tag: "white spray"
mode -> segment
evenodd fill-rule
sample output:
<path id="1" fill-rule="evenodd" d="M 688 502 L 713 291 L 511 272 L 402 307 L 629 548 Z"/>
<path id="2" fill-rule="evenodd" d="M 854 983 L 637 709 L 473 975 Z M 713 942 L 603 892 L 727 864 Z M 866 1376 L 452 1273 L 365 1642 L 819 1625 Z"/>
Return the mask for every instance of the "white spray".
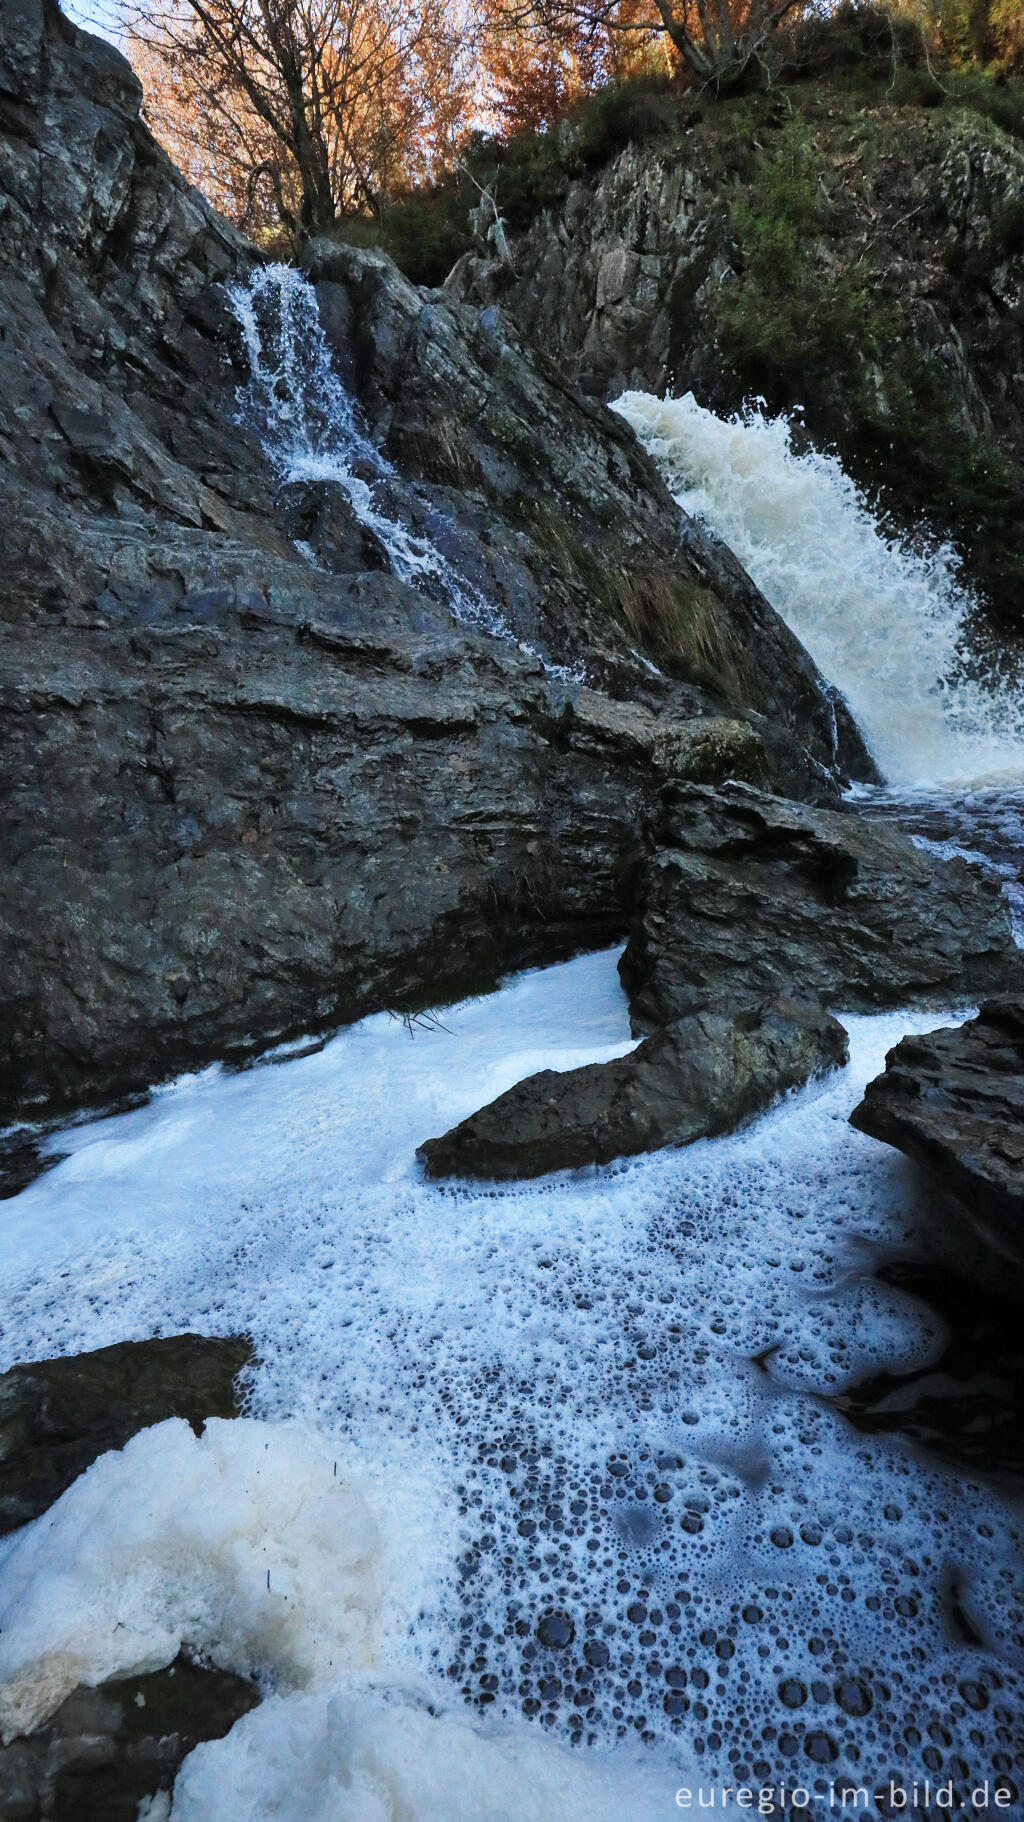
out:
<path id="1" fill-rule="evenodd" d="M 250 370 L 249 382 L 239 398 L 243 416 L 258 428 L 266 455 L 284 482 L 328 481 L 341 487 L 357 519 L 380 543 L 396 576 L 409 583 L 434 583 L 456 617 L 508 636 L 499 615 L 462 579 L 428 536 L 418 536 L 380 507 L 375 494 L 380 482 L 395 478 L 395 471 L 360 426 L 357 408 L 332 365 L 314 290 L 297 270 L 278 264 L 260 269 L 248 283 L 226 288 L 245 341 Z"/>
<path id="2" fill-rule="evenodd" d="M 245 342 L 251 376 L 239 396 L 241 416 L 258 431 L 268 460 L 285 483 L 327 481 L 342 489 L 358 522 L 378 540 L 396 577 L 440 598 L 459 622 L 477 627 L 541 661 L 550 677 L 563 681 L 582 681 L 582 668 L 555 665 L 531 642 L 519 639 L 498 608 L 464 578 L 428 535 L 418 535 L 382 508 L 377 496 L 380 485 L 400 478 L 361 425 L 359 409 L 334 369 L 314 289 L 297 269 L 274 263 L 257 271 L 248 283 L 225 287 Z M 424 498 L 404 482 L 404 489 L 424 517 L 439 517 Z M 317 558 L 306 543 L 297 540 L 298 551 L 314 564 Z"/>
<path id="3" fill-rule="evenodd" d="M 885 776 L 895 785 L 969 784 L 1024 774 L 1024 703 L 1005 689 L 988 688 L 963 676 L 963 640 L 972 600 L 958 581 L 955 554 L 946 546 L 916 549 L 883 533 L 862 495 L 836 459 L 811 449 L 797 454 L 787 417 L 770 418 L 754 407 L 725 421 L 698 405 L 692 394 L 676 399 L 629 391 L 614 404 L 656 461 L 683 510 L 704 520 L 730 545 L 761 590 L 806 647 L 824 675 L 843 692 Z"/>

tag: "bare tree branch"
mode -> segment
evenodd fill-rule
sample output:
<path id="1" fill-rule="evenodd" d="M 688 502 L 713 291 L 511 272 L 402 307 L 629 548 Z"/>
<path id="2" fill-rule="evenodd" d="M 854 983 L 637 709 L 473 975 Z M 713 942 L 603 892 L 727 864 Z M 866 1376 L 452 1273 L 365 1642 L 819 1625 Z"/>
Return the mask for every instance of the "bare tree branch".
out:
<path id="1" fill-rule="evenodd" d="M 453 117 L 464 115 L 469 83 L 465 53 L 450 10 L 457 0 L 233 0 L 124 0 L 126 35 L 133 60 L 143 78 L 148 116 L 188 174 L 250 229 L 276 221 L 295 240 L 331 229 L 340 214 L 368 208 L 378 214 L 388 188 L 427 172 L 440 147 L 451 144 Z"/>

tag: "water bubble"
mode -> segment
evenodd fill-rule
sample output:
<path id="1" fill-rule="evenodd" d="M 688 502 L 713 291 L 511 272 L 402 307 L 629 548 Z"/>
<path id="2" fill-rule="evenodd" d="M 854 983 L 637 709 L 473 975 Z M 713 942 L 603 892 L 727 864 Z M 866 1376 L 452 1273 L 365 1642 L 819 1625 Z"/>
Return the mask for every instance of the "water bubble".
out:
<path id="1" fill-rule="evenodd" d="M 540 1620 L 537 1627 L 537 1638 L 542 1645 L 548 1648 L 562 1650 L 571 1644 L 575 1637 L 575 1626 L 570 1616 L 563 1612 L 554 1611 L 544 1615 Z"/>

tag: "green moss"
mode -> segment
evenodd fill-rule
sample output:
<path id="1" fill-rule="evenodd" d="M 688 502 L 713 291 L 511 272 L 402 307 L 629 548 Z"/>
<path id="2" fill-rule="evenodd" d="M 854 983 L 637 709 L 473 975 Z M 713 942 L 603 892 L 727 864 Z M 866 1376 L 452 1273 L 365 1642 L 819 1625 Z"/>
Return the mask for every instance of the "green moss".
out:
<path id="1" fill-rule="evenodd" d="M 688 351 L 710 339 L 703 325 L 693 334 L 698 295 L 724 245 L 736 277 L 715 293 L 716 382 L 707 402 L 728 410 L 759 394 L 774 412 L 802 404 L 808 437 L 835 451 L 863 487 L 889 504 L 902 523 L 923 521 L 963 545 L 973 577 L 993 595 L 1019 594 L 1024 580 L 1024 470 L 1007 450 L 975 440 L 953 416 L 946 375 L 926 350 L 894 260 L 892 280 L 872 249 L 900 215 L 884 199 L 962 146 L 1024 134 L 1024 82 L 993 68 L 936 61 L 915 19 L 875 7 L 842 5 L 829 17 L 810 18 L 776 42 L 771 84 L 716 99 L 662 79 L 610 85 L 551 130 L 500 143 L 479 135 L 467 149 L 465 170 L 390 207 L 380 223 L 348 222 L 344 235 L 384 245 L 415 282 L 437 285 L 471 243 L 467 218 L 483 184 L 490 187 L 513 230 L 525 227 L 541 209 L 559 206 L 570 185 L 633 143 L 668 161 L 681 155 L 719 202 L 728 233 L 701 236 L 665 298 L 679 380 L 686 385 Z M 1024 198 L 997 186 L 968 233 L 940 231 L 951 303 L 987 286 L 992 268 L 1024 251 Z M 689 645 L 684 626 L 669 625 L 675 605 L 657 594 L 637 603 L 595 576 L 594 600 L 658 645 L 665 658 Z M 897 239 L 911 261 L 928 258 L 929 225 L 911 202 Z"/>
<path id="2" fill-rule="evenodd" d="M 923 71 L 909 69 L 901 103 L 863 105 L 860 69 L 852 92 L 843 86 L 818 89 L 811 106 L 792 106 L 781 128 L 751 130 L 749 111 L 737 110 L 723 143 L 722 168 L 727 170 L 735 130 L 748 132 L 749 155 L 733 162 L 728 215 L 735 281 L 719 288 L 713 307 L 722 363 L 717 408 L 760 395 L 773 412 L 803 406 L 806 436 L 820 447 L 835 449 L 856 480 L 903 524 L 924 524 L 955 541 L 966 555 L 969 576 L 995 605 L 1013 611 L 1024 581 L 1024 470 L 1010 453 L 971 434 L 958 416 L 945 367 L 925 346 L 897 265 L 871 278 L 873 236 L 884 230 L 876 185 L 881 172 L 891 184 L 918 164 L 941 162 L 950 147 L 995 134 L 986 117 L 947 101 L 915 125 L 907 105 L 924 105 Z M 1024 249 L 1024 200 L 1010 193 L 968 234 L 949 237 L 950 286 L 985 284 L 994 264 Z M 681 359 L 692 327 L 682 308 L 677 312 Z M 719 150 L 707 131 L 703 138 L 710 154 Z"/>
<path id="3" fill-rule="evenodd" d="M 815 378 L 825 382 L 861 369 L 866 360 L 876 360 L 897 328 L 891 308 L 870 294 L 862 265 L 839 266 L 830 247 L 834 210 L 828 191 L 829 166 L 804 119 L 795 118 L 768 144 L 742 193 L 730 208 L 730 225 L 737 245 L 738 283 L 721 291 L 717 303 L 717 332 L 723 355 L 745 391 L 770 392 L 779 407 L 797 402 L 791 392 L 804 393 Z"/>

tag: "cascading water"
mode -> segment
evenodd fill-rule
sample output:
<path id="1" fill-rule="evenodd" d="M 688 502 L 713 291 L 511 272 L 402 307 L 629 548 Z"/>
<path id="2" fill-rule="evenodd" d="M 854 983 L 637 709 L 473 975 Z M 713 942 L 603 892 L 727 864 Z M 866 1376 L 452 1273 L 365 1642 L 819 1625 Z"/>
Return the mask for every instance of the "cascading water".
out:
<path id="1" fill-rule="evenodd" d="M 400 478 L 362 426 L 359 409 L 336 373 L 320 317 L 315 291 L 297 269 L 274 263 L 258 270 L 248 283 L 226 286 L 228 298 L 244 338 L 250 370 L 248 383 L 239 393 L 240 416 L 257 430 L 269 461 L 284 482 L 331 482 L 342 489 L 358 522 L 374 535 L 396 576 L 443 601 L 456 620 L 498 637 L 542 663 L 550 678 L 562 683 L 583 681 L 583 666 L 556 665 L 535 643 L 518 637 L 499 609 L 466 580 L 429 535 L 413 532 L 378 501 L 381 489 L 399 484 L 420 518 L 441 528 L 441 517 L 422 494 Z M 300 543 L 301 554 L 315 562 L 313 554 Z"/>
<path id="2" fill-rule="evenodd" d="M 896 1038 L 941 1022 L 934 1012 L 852 1019 L 850 1068 L 791 1097 L 747 1130 L 688 1148 L 519 1185 L 431 1184 L 416 1169 L 415 1148 L 531 1072 L 621 1056 L 632 1040 L 612 952 L 520 977 L 495 995 L 453 1009 L 416 1044 L 384 1013 L 342 1032 L 318 1053 L 176 1083 L 138 1110 L 54 1136 L 61 1161 L 5 1208 L 3 1364 L 184 1329 L 254 1338 L 249 1416 L 238 1424 L 161 1424 L 96 1464 L 43 1519 L 0 1543 L 0 1726 L 48 1712 L 74 1684 L 168 1662 L 183 1648 L 260 1679 L 265 1700 L 225 1737 L 190 1754 L 173 1792 L 138 1812 L 167 1822 L 657 1822 L 682 1810 L 801 1818 L 1021 1812 L 1024 1598 L 1020 1509 L 995 1486 L 846 1421 L 843 1399 L 879 1374 L 900 1378 L 890 1409 L 943 1348 L 940 1319 L 875 1275 L 892 1256 L 924 1254 L 947 1235 L 903 1160 L 849 1127 L 846 1116 Z M 786 428 L 759 418 L 724 426 L 692 404 L 630 397 L 626 409 L 688 506 L 702 505 L 858 712 L 891 774 L 935 777 L 1007 750 L 964 722 L 960 686 L 944 684 L 963 614 L 949 567 L 885 543 L 835 463 L 793 453 Z M 281 269 L 233 296 L 253 368 L 244 404 L 282 478 L 336 480 L 406 579 L 447 586 L 443 558 L 380 510 L 373 488 L 390 473 L 331 368 L 311 293 Z M 1020 839 L 1003 808 L 989 818 L 995 842 Z M 912 1792 L 953 1793 L 930 1812 Z"/>
<path id="3" fill-rule="evenodd" d="M 895 786 L 953 785 L 962 789 L 1001 779 L 1024 780 L 1024 701 L 1004 687 L 988 687 L 964 675 L 964 627 L 973 603 L 958 582 L 954 554 L 942 545 L 917 550 L 881 531 L 866 502 L 834 457 L 793 448 L 791 425 L 785 417 L 770 418 L 754 407 L 730 419 L 718 418 L 689 395 L 676 399 L 629 391 L 614 403 L 659 466 L 678 502 L 689 514 L 702 518 L 733 549 L 761 590 L 806 647 L 824 676 L 843 692 L 885 777 Z"/>
<path id="4" fill-rule="evenodd" d="M 472 589 L 428 536 L 417 535 L 378 503 L 379 486 L 395 480 L 395 471 L 362 428 L 358 408 L 335 371 L 321 321 L 315 291 L 297 269 L 274 263 L 258 270 L 248 283 L 227 286 L 229 300 L 244 337 L 251 375 L 238 400 L 243 418 L 258 430 L 266 455 L 283 482 L 320 481 L 333 483 L 343 491 L 358 522 L 371 532 L 385 552 L 394 575 L 440 596 L 457 619 L 509 640 L 513 635 L 499 612 Z M 420 510 L 429 516 L 427 505 L 410 489 Z"/>

